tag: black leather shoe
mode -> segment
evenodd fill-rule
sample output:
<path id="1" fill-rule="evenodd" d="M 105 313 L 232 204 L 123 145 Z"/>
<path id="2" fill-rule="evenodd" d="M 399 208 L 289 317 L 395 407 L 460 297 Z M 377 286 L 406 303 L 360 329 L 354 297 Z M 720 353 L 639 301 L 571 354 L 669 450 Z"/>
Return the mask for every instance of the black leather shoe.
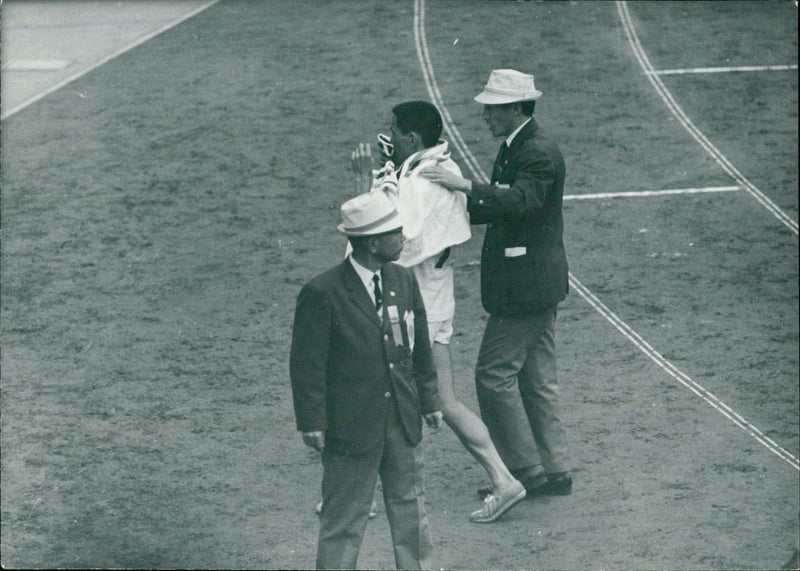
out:
<path id="1" fill-rule="evenodd" d="M 549 475 L 547 481 L 540 485 L 529 488 L 525 482 L 528 496 L 560 495 L 563 496 L 572 494 L 572 479 L 570 473 L 565 473 L 557 476 Z"/>
<path id="2" fill-rule="evenodd" d="M 532 490 L 538 489 L 547 484 L 548 480 L 546 474 L 543 472 L 539 473 L 539 474 L 525 478 L 520 479 L 528 493 Z"/>

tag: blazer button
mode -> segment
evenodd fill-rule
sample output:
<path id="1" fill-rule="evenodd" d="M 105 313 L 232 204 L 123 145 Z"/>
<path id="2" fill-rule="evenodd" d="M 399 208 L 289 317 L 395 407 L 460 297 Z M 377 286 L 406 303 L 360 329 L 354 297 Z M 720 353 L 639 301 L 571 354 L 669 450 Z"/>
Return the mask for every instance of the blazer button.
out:
<path id="1" fill-rule="evenodd" d="M 384 398 L 388 398 L 387 399 L 391 397 L 391 393 L 390 392 L 386 392 L 384 396 L 386 397 Z"/>
<path id="2" fill-rule="evenodd" d="M 389 369 L 392 370 L 394 369 L 394 363 L 389 363 Z"/>
<path id="3" fill-rule="evenodd" d="M 389 338 L 388 334 L 384 334 L 384 338 L 383 336 L 384 341 L 388 341 L 389 339 Z"/>

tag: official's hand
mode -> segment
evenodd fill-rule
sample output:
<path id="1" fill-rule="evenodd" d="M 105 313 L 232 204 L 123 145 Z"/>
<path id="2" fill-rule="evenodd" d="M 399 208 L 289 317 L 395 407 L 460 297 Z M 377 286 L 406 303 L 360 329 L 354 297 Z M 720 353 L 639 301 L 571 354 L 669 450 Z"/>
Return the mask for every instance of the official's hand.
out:
<path id="1" fill-rule="evenodd" d="M 419 171 L 419 174 L 431 181 L 442 186 L 447 189 L 453 191 L 459 191 L 463 192 L 469 196 L 472 188 L 472 182 L 468 179 L 466 179 L 439 166 L 429 166 Z"/>
<path id="2" fill-rule="evenodd" d="M 440 411 L 434 411 L 436 412 L 425 414 L 424 417 L 426 422 L 429 428 L 436 430 L 438 430 L 442 427 L 443 417 L 443 413 Z"/>
<path id="3" fill-rule="evenodd" d="M 313 448 L 319 452 L 322 452 L 324 449 L 325 435 L 325 431 L 313 431 L 309 432 L 302 432 L 303 442 L 308 446 Z"/>

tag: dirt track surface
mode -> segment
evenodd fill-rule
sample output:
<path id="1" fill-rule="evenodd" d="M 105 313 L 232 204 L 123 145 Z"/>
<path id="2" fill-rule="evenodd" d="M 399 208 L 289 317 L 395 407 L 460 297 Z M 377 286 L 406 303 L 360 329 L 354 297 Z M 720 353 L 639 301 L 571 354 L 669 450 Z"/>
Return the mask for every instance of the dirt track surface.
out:
<path id="1" fill-rule="evenodd" d="M 137 46 L 158 34 L 176 25 L 211 4 L 214 0 L 172 0 L 168 2 L 153 0 L 98 2 L 87 0 L 72 0 L 65 2 L 22 0 L 5 0 L 2 7 L 2 119 L 8 117 L 116 56 Z"/>
<path id="2" fill-rule="evenodd" d="M 2 564 L 7 567 L 230 568 L 307 568 L 314 564 L 320 463 L 295 431 L 286 364 L 295 298 L 303 282 L 339 260 L 345 243 L 335 230 L 339 204 L 352 194 L 347 160 L 354 145 L 387 128 L 389 108 L 404 99 L 427 98 L 414 46 L 413 2 L 222 2 L 2 122 Z M 440 565 L 445 568 L 692 569 L 778 568 L 790 555 L 798 534 L 798 472 L 655 365 L 574 292 L 560 309 L 557 329 L 565 420 L 571 442 L 575 488 L 570 497 L 527 500 L 494 525 L 476 526 L 467 521 L 485 476 L 448 428 L 425 437 L 427 499 Z M 567 253 L 575 276 L 665 357 L 796 457 L 798 453 L 798 239 L 744 192 L 566 203 Z M 497 149 L 471 100 L 493 67 L 530 68 L 545 96 L 537 107 L 538 121 L 557 134 L 568 164 L 568 194 L 730 185 L 732 181 L 675 120 L 651 88 L 630 50 L 613 3 L 432 2 L 426 14 L 427 44 L 449 112 L 485 170 Z M 746 176 L 797 221 L 797 71 L 780 74 L 725 74 L 664 79 L 694 122 Z M 791 3 L 630 4 L 642 42 L 657 67 L 797 63 L 797 12 Z M 457 332 L 453 348 L 460 397 L 476 410 L 472 373 L 485 319 L 479 299 L 477 262 L 482 231 L 457 254 Z M 394 566 L 383 509 L 368 528 L 359 563 L 364 569 Z"/>

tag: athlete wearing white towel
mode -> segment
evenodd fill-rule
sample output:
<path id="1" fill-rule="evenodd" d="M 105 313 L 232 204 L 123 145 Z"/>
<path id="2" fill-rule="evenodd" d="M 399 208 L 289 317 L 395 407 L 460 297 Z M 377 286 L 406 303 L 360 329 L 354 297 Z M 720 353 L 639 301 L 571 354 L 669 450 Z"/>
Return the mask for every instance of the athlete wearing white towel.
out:
<path id="1" fill-rule="evenodd" d="M 398 263 L 413 270 L 417 278 L 425 305 L 444 418 L 468 450 L 486 470 L 493 484 L 493 493 L 485 498 L 483 507 L 471 514 L 470 520 L 477 523 L 488 523 L 496 520 L 525 496 L 525 489 L 506 468 L 492 442 L 486 427 L 479 417 L 455 397 L 450 340 L 452 336 L 455 307 L 451 248 L 468 240 L 471 236 L 466 195 L 450 191 L 418 174 L 422 168 L 438 165 L 460 176 L 460 169 L 450 156 L 447 141 L 441 140 L 442 118 L 435 106 L 425 101 L 408 101 L 393 107 L 391 118 L 391 137 L 388 145 L 384 145 L 383 167 L 375 171 L 369 145 L 361 143 L 351 156 L 358 191 L 384 192 L 393 197 L 404 220 L 405 245 Z M 385 156 L 391 146 L 392 156 Z"/>

